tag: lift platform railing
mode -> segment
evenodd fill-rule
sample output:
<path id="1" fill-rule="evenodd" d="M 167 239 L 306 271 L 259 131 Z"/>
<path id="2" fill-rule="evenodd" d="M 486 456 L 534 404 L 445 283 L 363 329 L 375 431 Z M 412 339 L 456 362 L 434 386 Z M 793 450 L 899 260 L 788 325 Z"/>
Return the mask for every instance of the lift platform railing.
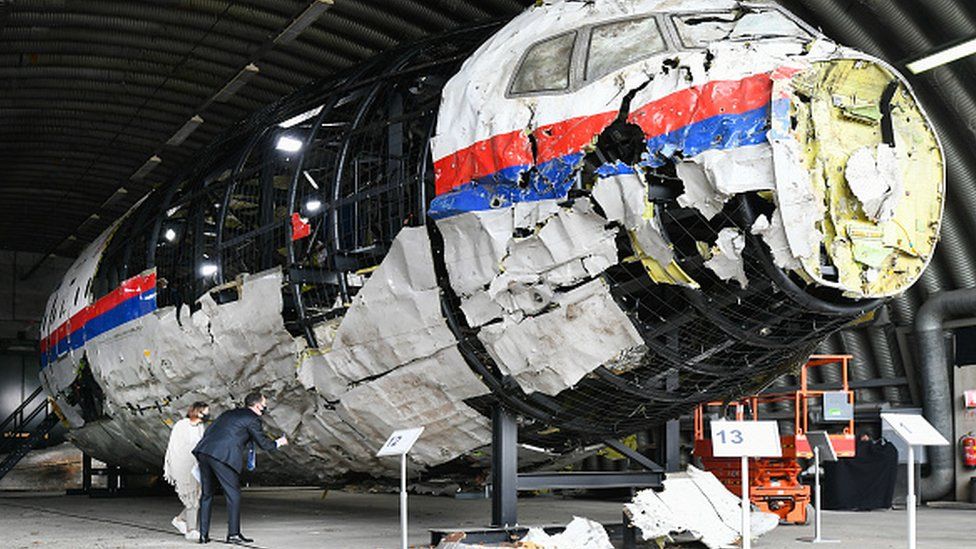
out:
<path id="1" fill-rule="evenodd" d="M 850 355 L 813 355 L 800 370 L 800 384 L 798 390 L 785 392 L 763 392 L 757 395 L 744 398 L 739 401 L 728 402 L 714 401 L 701 404 L 694 412 L 695 443 L 705 439 L 704 413 L 710 408 L 733 407 L 737 404 L 743 404 L 753 420 L 759 420 L 761 406 L 782 403 L 788 403 L 793 411 L 793 415 L 795 451 L 797 457 L 812 458 L 813 454 L 806 437 L 810 421 L 810 400 L 822 398 L 824 394 L 841 392 L 845 394 L 849 404 L 853 409 L 855 396 L 849 382 L 848 374 Z M 808 369 L 830 365 L 840 365 L 841 383 L 839 390 L 813 389 L 809 383 Z M 853 414 L 841 431 L 829 434 L 832 443 L 839 457 L 854 457 L 855 433 Z M 739 411 L 736 419 L 745 419 Z"/>
<path id="2" fill-rule="evenodd" d="M 694 454 L 706 469 L 713 473 L 732 493 L 742 489 L 738 460 L 713 457 L 711 442 L 706 435 L 706 412 L 717 409 L 723 418 L 729 410 L 735 410 L 735 420 L 759 420 L 764 411 L 779 403 L 785 403 L 793 409 L 793 435 L 781 436 L 782 454 L 781 458 L 758 458 L 750 460 L 750 491 L 753 502 L 763 510 L 779 515 L 783 521 L 804 524 L 808 521 L 808 510 L 810 499 L 810 488 L 801 483 L 799 477 L 801 470 L 798 458 L 811 458 L 813 454 L 806 436 L 810 425 L 810 399 L 821 399 L 828 391 L 809 387 L 808 369 L 830 365 L 839 365 L 841 370 L 841 390 L 853 410 L 854 394 L 848 383 L 848 369 L 849 355 L 813 355 L 800 371 L 799 389 L 779 393 L 767 392 L 730 402 L 709 402 L 699 405 L 694 414 Z M 855 446 L 853 414 L 840 432 L 828 433 L 839 457 L 853 457 Z"/>

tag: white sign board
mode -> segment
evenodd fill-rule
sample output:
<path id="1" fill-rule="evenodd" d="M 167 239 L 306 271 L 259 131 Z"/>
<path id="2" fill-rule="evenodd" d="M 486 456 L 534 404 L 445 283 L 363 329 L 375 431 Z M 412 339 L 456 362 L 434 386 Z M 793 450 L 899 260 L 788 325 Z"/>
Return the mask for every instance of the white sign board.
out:
<path id="1" fill-rule="evenodd" d="M 424 430 L 424 426 L 415 428 L 405 429 L 394 431 L 377 453 L 376 457 L 392 456 L 397 455 L 404 455 L 410 450 Z"/>
<path id="2" fill-rule="evenodd" d="M 821 431 L 808 431 L 806 437 L 811 449 L 819 449 L 818 455 L 820 462 L 837 462 L 838 458 L 828 433 Z"/>
<path id="3" fill-rule="evenodd" d="M 910 446 L 943 446 L 951 444 L 943 435 L 920 415 L 908 414 L 886 414 L 882 413 L 880 418 L 886 423 Z"/>
<path id="4" fill-rule="evenodd" d="M 781 457 L 782 450 L 777 422 L 773 421 L 738 421 L 718 420 L 711 422 L 711 426 L 713 453 L 714 457 Z"/>

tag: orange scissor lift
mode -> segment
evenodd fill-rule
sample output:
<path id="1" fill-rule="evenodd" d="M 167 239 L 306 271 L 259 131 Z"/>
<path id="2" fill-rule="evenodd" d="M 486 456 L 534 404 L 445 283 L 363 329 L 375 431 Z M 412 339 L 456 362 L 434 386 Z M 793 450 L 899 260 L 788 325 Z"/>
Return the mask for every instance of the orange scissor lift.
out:
<path id="1" fill-rule="evenodd" d="M 749 460 L 750 497 L 752 502 L 763 511 L 777 514 L 784 523 L 808 524 L 808 509 L 810 501 L 810 487 L 799 482 L 801 468 L 797 458 L 812 458 L 813 454 L 806 436 L 809 424 L 809 399 L 822 397 L 826 391 L 808 389 L 808 368 L 839 364 L 842 372 L 842 389 L 853 409 L 854 395 L 848 384 L 848 362 L 851 355 L 813 355 L 800 371 L 800 390 L 783 393 L 769 393 L 745 398 L 737 402 L 706 402 L 697 407 L 694 416 L 695 441 L 694 452 L 705 469 L 711 472 L 734 494 L 741 493 L 740 462 L 739 458 L 718 458 L 713 456 L 711 440 L 705 434 L 705 415 L 709 408 L 729 409 L 734 406 L 737 420 L 745 419 L 748 409 L 753 420 L 760 420 L 759 405 L 781 402 L 790 403 L 793 407 L 795 431 L 793 435 L 781 436 L 782 458 L 754 458 Z M 840 433 L 828 433 L 838 457 L 853 457 L 855 452 L 854 420 L 850 419 Z"/>

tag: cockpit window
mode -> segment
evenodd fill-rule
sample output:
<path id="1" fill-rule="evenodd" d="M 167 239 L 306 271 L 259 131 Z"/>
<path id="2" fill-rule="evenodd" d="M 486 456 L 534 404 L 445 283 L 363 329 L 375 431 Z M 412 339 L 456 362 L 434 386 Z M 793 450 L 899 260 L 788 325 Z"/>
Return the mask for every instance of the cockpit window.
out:
<path id="1" fill-rule="evenodd" d="M 606 24 L 594 27 L 591 32 L 586 71 L 586 80 L 597 79 L 625 66 L 666 49 L 665 41 L 655 18 L 651 17 Z"/>
<path id="2" fill-rule="evenodd" d="M 572 32 L 555 37 L 533 45 L 523 59 L 511 87 L 511 94 L 520 94 L 549 91 L 559 91 L 569 88 L 572 55 L 576 34 Z"/>
<path id="3" fill-rule="evenodd" d="M 760 38 L 791 37 L 809 38 L 810 34 L 781 12 L 770 9 L 765 10 L 738 10 L 727 12 L 679 15 L 673 18 L 677 31 L 684 46 L 690 48 L 703 48 L 713 42 L 725 40 L 740 40 Z"/>

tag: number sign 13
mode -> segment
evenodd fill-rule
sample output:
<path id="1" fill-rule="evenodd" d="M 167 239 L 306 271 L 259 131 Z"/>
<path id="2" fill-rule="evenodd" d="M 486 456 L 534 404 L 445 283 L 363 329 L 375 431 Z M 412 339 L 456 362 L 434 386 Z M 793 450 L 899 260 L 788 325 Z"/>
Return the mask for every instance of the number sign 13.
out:
<path id="1" fill-rule="evenodd" d="M 711 422 L 713 453 L 714 457 L 781 457 L 782 451 L 777 423 L 773 421 L 734 421 L 719 420 Z"/>

